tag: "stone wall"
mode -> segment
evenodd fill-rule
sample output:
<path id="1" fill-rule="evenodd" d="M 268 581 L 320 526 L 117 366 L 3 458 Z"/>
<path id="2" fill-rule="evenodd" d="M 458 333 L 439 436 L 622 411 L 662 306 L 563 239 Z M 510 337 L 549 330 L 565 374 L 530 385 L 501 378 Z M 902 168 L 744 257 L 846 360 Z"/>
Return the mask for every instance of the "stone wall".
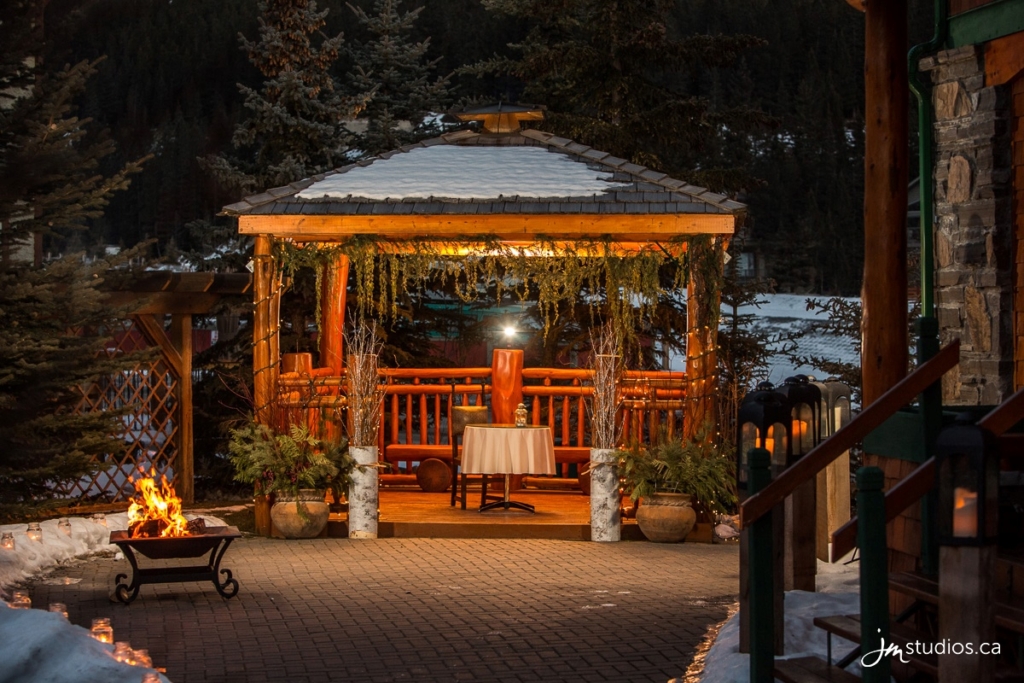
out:
<path id="1" fill-rule="evenodd" d="M 939 53 L 921 61 L 921 71 L 931 73 L 935 111 L 935 171 L 936 231 L 935 248 L 937 313 L 942 344 L 959 337 L 961 344 L 961 364 L 943 378 L 943 400 L 946 405 L 995 405 L 1013 393 L 1013 228 L 1011 179 L 1010 99 L 1008 86 L 986 87 L 982 50 L 974 45 Z"/>

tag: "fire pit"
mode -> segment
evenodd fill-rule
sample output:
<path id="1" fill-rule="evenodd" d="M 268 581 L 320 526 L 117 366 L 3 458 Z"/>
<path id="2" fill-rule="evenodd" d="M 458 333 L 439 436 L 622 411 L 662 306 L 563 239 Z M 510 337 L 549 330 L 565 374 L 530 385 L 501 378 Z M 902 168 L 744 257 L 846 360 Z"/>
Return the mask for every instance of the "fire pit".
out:
<path id="1" fill-rule="evenodd" d="M 126 582 L 128 575 L 120 572 L 115 578 L 115 596 L 123 603 L 130 604 L 137 596 L 142 585 L 147 584 L 211 580 L 219 594 L 226 598 L 234 597 L 238 593 L 239 585 L 229 569 L 220 569 L 220 563 L 230 543 L 241 535 L 236 527 L 208 527 L 200 534 L 178 537 L 149 537 L 131 538 L 128 531 L 120 530 L 110 532 L 110 542 L 120 548 L 132 566 L 131 582 Z M 140 568 L 134 551 L 150 559 L 186 559 L 200 557 L 210 552 L 208 563 L 204 565 L 146 568 Z M 220 574 L 224 575 L 223 583 L 219 579 Z"/>
<path id="2" fill-rule="evenodd" d="M 110 543 L 117 545 L 131 564 L 132 570 L 131 580 L 127 581 L 129 575 L 121 573 L 115 576 L 115 596 L 123 603 L 130 604 L 137 596 L 142 585 L 147 584 L 211 580 L 219 594 L 226 598 L 234 597 L 238 593 L 239 585 L 229 569 L 220 569 L 220 563 L 230 543 L 241 535 L 236 527 L 206 527 L 203 519 L 189 521 L 181 513 L 181 502 L 163 476 L 159 487 L 152 476 L 134 482 L 139 497 L 132 502 L 128 510 L 129 529 L 110 532 Z M 135 552 L 154 560 L 199 558 L 210 552 L 207 564 L 183 566 L 140 568 Z"/>

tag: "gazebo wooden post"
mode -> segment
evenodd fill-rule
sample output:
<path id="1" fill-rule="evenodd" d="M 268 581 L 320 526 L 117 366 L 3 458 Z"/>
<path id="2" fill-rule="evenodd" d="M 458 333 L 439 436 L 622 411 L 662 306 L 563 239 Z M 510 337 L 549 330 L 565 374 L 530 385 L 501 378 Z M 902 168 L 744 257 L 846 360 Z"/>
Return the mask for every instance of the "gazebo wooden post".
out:
<path id="1" fill-rule="evenodd" d="M 173 314 L 171 325 L 171 342 L 180 354 L 179 400 L 178 455 L 178 464 L 180 469 L 179 486 L 179 493 L 184 503 L 194 503 L 194 450 L 192 360 L 193 351 L 192 338 L 192 316 L 188 314 Z"/>
<path id="2" fill-rule="evenodd" d="M 253 330 L 254 416 L 261 424 L 271 425 L 278 372 L 279 353 L 278 338 L 280 296 L 275 286 L 276 270 L 272 253 L 272 236 L 259 234 L 255 239 L 253 262 L 254 315 Z"/>
<path id="3" fill-rule="evenodd" d="M 348 278 L 350 262 L 346 255 L 340 253 L 327 267 L 323 280 L 321 300 L 321 315 L 319 335 L 319 346 L 320 352 L 319 367 L 332 369 L 335 375 L 342 375 L 344 367 L 343 345 Z"/>
<path id="4" fill-rule="evenodd" d="M 704 423 L 715 423 L 715 401 L 717 381 L 717 327 L 701 324 L 713 317 L 702 314 L 707 310 L 717 311 L 720 306 L 720 292 L 716 287 L 713 294 L 702 290 L 706 286 L 696 268 L 691 267 L 687 285 L 687 339 L 686 352 L 687 410 L 684 419 L 684 438 L 693 439 Z M 691 257 L 704 246 L 696 248 L 691 244 Z M 709 249 L 718 250 L 712 241 Z"/>

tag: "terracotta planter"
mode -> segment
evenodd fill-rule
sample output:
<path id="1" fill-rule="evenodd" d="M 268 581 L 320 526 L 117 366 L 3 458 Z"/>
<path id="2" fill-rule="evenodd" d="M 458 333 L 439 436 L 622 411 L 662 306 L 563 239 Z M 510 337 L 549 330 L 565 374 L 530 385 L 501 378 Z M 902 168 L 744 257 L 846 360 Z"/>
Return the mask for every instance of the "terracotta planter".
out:
<path id="1" fill-rule="evenodd" d="M 643 498 L 636 512 L 636 520 L 645 537 L 652 542 L 679 542 L 685 539 L 696 523 L 696 514 L 691 505 L 691 498 L 690 494 L 668 493 L 659 493 Z"/>
<path id="2" fill-rule="evenodd" d="M 286 538 L 293 539 L 318 537 L 328 523 L 329 509 L 323 492 L 311 489 L 302 489 L 297 496 L 285 493 L 277 493 L 276 500 L 270 512 L 274 527 Z M 301 504 L 302 510 L 298 510 Z"/>

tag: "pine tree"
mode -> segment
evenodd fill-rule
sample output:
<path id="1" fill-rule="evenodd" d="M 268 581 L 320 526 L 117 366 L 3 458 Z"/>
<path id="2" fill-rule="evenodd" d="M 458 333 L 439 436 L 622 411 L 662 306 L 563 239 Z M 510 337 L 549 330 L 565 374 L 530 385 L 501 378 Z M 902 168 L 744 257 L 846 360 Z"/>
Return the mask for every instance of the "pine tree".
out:
<path id="1" fill-rule="evenodd" d="M 250 116 L 236 128 L 232 142 L 237 154 L 236 158 L 218 157 L 207 160 L 217 177 L 244 192 L 282 185 L 342 165 L 351 137 L 342 123 L 355 118 L 366 97 L 347 98 L 342 96 L 331 70 L 338 59 L 343 42 L 342 34 L 321 38 L 328 10 L 318 11 L 315 0 L 260 0 L 259 5 L 259 39 L 254 42 L 240 35 L 241 46 L 265 80 L 259 90 L 238 84 Z"/>
<path id="2" fill-rule="evenodd" d="M 441 111 L 447 99 L 448 77 L 430 78 L 438 60 L 428 61 L 426 57 L 430 42 L 429 38 L 417 43 L 410 42 L 409 37 L 423 8 L 400 13 L 401 0 L 375 0 L 372 15 L 361 8 L 348 4 L 371 39 L 352 51 L 354 67 L 351 82 L 354 93 L 373 93 L 359 118 L 367 123 L 366 132 L 359 136 L 356 147 L 368 155 L 376 155 L 437 133 L 439 128 L 427 115 Z"/>
<path id="3" fill-rule="evenodd" d="M 100 216 L 113 193 L 128 186 L 128 175 L 139 171 L 142 160 L 131 163 L 112 175 L 106 176 L 99 172 L 100 161 L 114 151 L 114 144 L 102 133 L 88 131 L 90 120 L 77 117 L 77 102 L 89 78 L 94 75 L 99 60 L 86 60 L 55 70 L 45 70 L 41 44 L 44 1 L 38 0 L 13 0 L 4 4 L 0 18 L 0 43 L 6 47 L 0 53 L 0 247 L 0 260 L 10 261 L 16 248 L 33 240 L 34 235 L 45 237 L 60 248 L 64 238 L 87 227 L 88 220 Z"/>
<path id="4" fill-rule="evenodd" d="M 114 150 L 104 137 L 87 133 L 88 120 L 75 117 L 76 100 L 96 64 L 86 60 L 51 72 L 42 58 L 47 49 L 42 23 L 44 0 L 19 0 L 5 4 L 0 12 L 0 43 L 6 47 L 0 58 L 0 224 L 4 248 L 0 270 L 0 516 L 9 513 L 12 505 L 39 504 L 67 482 L 76 480 L 94 467 L 92 458 L 122 447 L 111 439 L 117 417 L 110 413 L 77 414 L 75 409 L 82 396 L 79 387 L 122 366 L 124 359 L 98 358 L 106 340 L 97 335 L 116 317 L 103 303 L 99 287 L 110 264 L 100 260 L 86 265 L 80 257 L 70 257 L 41 267 L 20 257 L 17 247 L 41 233 L 58 242 L 82 230 L 90 219 L 101 214 L 112 193 L 128 184 L 128 176 L 139 168 L 138 161 L 107 177 L 98 171 L 100 161 Z"/>
<path id="5" fill-rule="evenodd" d="M 527 38 L 516 46 L 521 56 L 514 60 L 497 58 L 473 68 L 478 72 L 507 70 L 524 82 L 523 99 L 548 106 L 547 128 L 601 150 L 671 174 L 680 174 L 692 182 L 711 181 L 717 189 L 738 189 L 738 179 L 708 170 L 708 159 L 703 153 L 712 141 L 727 130 L 736 131 L 767 123 L 766 117 L 746 107 L 714 108 L 709 98 L 699 93 L 701 67 L 730 66 L 747 49 L 763 42 L 749 35 L 682 35 L 673 22 L 673 0 L 567 0 L 556 4 L 543 0 L 483 0 L 487 8 L 531 23 Z"/>

